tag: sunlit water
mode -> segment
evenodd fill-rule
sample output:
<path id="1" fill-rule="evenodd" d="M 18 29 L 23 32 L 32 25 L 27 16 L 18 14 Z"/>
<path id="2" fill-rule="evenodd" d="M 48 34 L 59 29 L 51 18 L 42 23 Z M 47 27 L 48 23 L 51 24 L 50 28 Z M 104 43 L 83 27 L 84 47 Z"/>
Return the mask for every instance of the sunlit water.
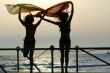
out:
<path id="1" fill-rule="evenodd" d="M 110 72 L 110 66 L 108 66 L 104 63 L 88 55 L 81 52 L 79 54 L 79 71 L 82 72 Z M 42 53 L 43 52 L 36 53 L 38 52 L 35 52 L 34 61 L 34 62 L 37 66 L 42 72 L 51 72 L 51 56 L 49 51 L 48 51 L 42 55 L 38 57 L 38 55 Z M 0 65 L 2 65 L 5 69 L 9 71 L 12 70 L 10 71 L 15 70 L 17 70 L 17 68 L 16 55 L 2 55 L 4 56 L 0 57 Z M 20 71 L 29 71 L 30 68 L 29 61 L 28 59 L 23 57 L 21 53 L 20 55 Z M 69 59 L 70 57 L 69 66 L 69 72 L 75 72 L 76 70 L 76 63 L 75 52 L 70 52 L 70 54 Z M 60 66 L 60 56 L 58 51 L 57 50 L 54 54 L 54 70 L 55 72 L 59 72 L 61 71 Z M 104 53 L 100 53 L 102 54 L 93 54 L 104 60 L 110 63 L 110 54 Z M 38 71 L 34 66 L 34 71 L 38 72 L 36 71 Z"/>

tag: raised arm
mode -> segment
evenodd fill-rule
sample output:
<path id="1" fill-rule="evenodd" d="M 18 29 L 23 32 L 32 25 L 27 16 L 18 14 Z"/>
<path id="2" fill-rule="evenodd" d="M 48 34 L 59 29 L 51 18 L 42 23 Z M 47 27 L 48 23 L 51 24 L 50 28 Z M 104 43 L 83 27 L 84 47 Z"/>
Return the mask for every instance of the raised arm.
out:
<path id="1" fill-rule="evenodd" d="M 53 24 L 57 25 L 59 25 L 57 24 L 61 22 L 57 22 L 47 19 L 44 18 L 42 19 Z"/>
<path id="2" fill-rule="evenodd" d="M 68 20 L 68 22 L 71 22 L 73 15 L 74 11 L 74 7 L 72 2 L 70 2 L 71 6 L 71 12 L 70 16 Z"/>
<path id="3" fill-rule="evenodd" d="M 42 15 L 40 19 L 35 25 L 35 27 L 38 27 L 43 19 L 45 15 L 43 13 L 43 17 Z"/>
<path id="4" fill-rule="evenodd" d="M 21 19 L 21 8 L 20 6 L 19 11 L 18 18 L 21 23 L 25 26 L 25 22 Z"/>

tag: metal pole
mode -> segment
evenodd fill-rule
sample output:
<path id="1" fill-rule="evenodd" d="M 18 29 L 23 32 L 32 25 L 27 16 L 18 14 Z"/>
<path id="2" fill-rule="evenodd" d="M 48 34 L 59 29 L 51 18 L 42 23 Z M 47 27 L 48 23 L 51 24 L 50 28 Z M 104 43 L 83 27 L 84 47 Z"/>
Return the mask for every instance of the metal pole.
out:
<path id="1" fill-rule="evenodd" d="M 17 47 L 17 72 L 19 72 L 19 47 Z"/>
<path id="2" fill-rule="evenodd" d="M 7 72 L 1 64 L 0 67 L 3 71 L 4 73 L 8 73 Z"/>
<path id="3" fill-rule="evenodd" d="M 93 57 L 97 59 L 110 66 L 110 63 L 107 62 L 94 55 L 88 52 L 83 49 L 79 49 L 82 51 Z"/>
<path id="4" fill-rule="evenodd" d="M 52 45 L 50 46 L 51 54 L 51 65 L 52 63 L 51 67 L 52 65 L 51 72 L 54 73 L 54 67 L 53 69 L 54 65 L 54 54 L 53 56 L 54 50 L 54 46 Z"/>
<path id="5" fill-rule="evenodd" d="M 79 46 L 75 46 L 76 52 L 76 73 L 79 73 L 78 68 L 78 54 Z"/>

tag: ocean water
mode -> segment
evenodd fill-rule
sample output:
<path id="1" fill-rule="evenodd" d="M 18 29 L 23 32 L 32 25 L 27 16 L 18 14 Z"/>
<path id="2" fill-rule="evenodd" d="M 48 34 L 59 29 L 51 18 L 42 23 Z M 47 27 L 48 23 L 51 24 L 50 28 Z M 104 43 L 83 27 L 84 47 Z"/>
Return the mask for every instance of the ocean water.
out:
<path id="1" fill-rule="evenodd" d="M 92 57 L 91 56 L 81 52 L 79 52 L 79 72 L 110 72 L 110 66 L 109 66 L 102 62 Z M 50 51 L 46 51 L 43 55 L 42 52 L 44 51 L 39 51 L 41 52 L 35 52 L 34 59 L 34 64 L 38 65 L 37 66 L 41 71 L 42 72 L 51 72 L 51 58 Z M 4 54 L 0 55 L 0 65 L 4 67 L 7 71 L 14 71 L 16 70 L 17 72 L 17 64 L 16 53 L 12 54 L 14 55 L 6 55 Z M 69 57 L 69 72 L 75 72 L 76 70 L 76 59 L 75 55 L 76 56 L 74 51 L 71 51 Z M 21 52 L 20 55 L 20 71 L 29 71 L 30 68 L 29 61 L 28 59 L 23 57 Z M 55 51 L 54 54 L 54 71 L 56 72 L 60 72 L 61 68 L 60 70 L 60 56 L 59 51 Z M 93 54 L 100 58 L 109 63 L 110 63 L 110 53 L 104 53 L 106 52 L 102 53 L 104 52 L 100 53 L 95 53 Z M 33 66 L 34 71 L 38 72 L 36 71 L 39 71 L 34 67 Z"/>

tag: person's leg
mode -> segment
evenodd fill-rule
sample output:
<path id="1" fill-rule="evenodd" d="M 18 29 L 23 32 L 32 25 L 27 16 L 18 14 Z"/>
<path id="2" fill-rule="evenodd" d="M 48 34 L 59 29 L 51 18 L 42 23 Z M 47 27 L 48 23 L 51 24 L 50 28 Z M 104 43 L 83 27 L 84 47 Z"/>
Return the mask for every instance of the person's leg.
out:
<path id="1" fill-rule="evenodd" d="M 33 54 L 34 52 L 31 48 L 30 53 L 30 73 L 33 73 Z"/>
<path id="2" fill-rule="evenodd" d="M 69 57 L 69 51 L 71 50 L 68 49 L 66 50 L 65 51 L 65 73 L 68 73 L 68 69 Z"/>
<path id="3" fill-rule="evenodd" d="M 33 41 L 32 43 L 31 41 L 30 48 L 30 73 L 33 73 L 33 58 L 35 45 L 35 41 Z"/>
<path id="4" fill-rule="evenodd" d="M 23 56 L 26 57 L 28 56 L 29 52 L 29 50 L 26 50 L 29 48 L 24 48 L 23 52 Z"/>
<path id="5" fill-rule="evenodd" d="M 64 49 L 60 50 L 61 56 L 60 60 L 61 64 L 61 72 L 63 73 L 64 71 L 64 50 L 62 50 Z"/>
<path id="6" fill-rule="evenodd" d="M 60 48 L 60 52 L 61 58 L 60 57 L 61 69 L 61 73 L 64 73 L 64 46 L 63 41 L 64 40 L 60 39 L 60 43 L 59 44 Z"/>
<path id="7" fill-rule="evenodd" d="M 29 45 L 27 41 L 24 41 L 24 45 L 23 56 L 26 57 L 28 56 L 29 52 Z"/>
<path id="8" fill-rule="evenodd" d="M 71 42 L 72 41 L 68 40 L 66 45 L 65 48 L 66 48 L 65 53 L 65 65 L 66 65 L 65 69 L 65 73 L 68 73 L 68 68 L 69 58 L 69 54 L 71 43 Z"/>

